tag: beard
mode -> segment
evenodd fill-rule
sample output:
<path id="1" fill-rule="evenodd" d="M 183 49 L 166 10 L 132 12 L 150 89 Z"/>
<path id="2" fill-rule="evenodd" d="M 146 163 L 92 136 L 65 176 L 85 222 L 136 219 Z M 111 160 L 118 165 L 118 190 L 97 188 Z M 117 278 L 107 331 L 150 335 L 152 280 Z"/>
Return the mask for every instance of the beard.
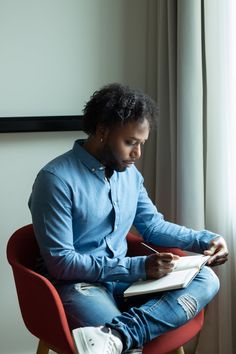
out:
<path id="1" fill-rule="evenodd" d="M 126 170 L 126 166 L 123 165 L 121 160 L 117 158 L 108 144 L 105 144 L 101 152 L 100 156 L 100 160 L 102 163 L 106 168 L 107 169 L 112 171 L 123 172 Z"/>

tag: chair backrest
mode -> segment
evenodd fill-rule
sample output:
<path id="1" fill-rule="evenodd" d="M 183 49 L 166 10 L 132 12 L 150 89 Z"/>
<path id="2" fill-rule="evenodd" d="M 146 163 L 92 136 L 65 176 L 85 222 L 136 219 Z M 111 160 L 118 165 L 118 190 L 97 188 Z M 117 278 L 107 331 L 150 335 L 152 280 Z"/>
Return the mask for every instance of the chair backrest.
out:
<path id="1" fill-rule="evenodd" d="M 39 249 L 34 234 L 32 224 L 23 227 L 16 231 L 11 237 L 8 242 L 7 249 L 7 257 L 13 271 L 20 308 L 24 322 L 28 330 L 34 335 L 45 342 L 50 348 L 54 348 L 60 353 L 75 354 L 76 352 L 71 334 L 61 300 L 55 288 L 50 281 L 35 271 L 35 266 L 36 260 L 39 254 Z"/>

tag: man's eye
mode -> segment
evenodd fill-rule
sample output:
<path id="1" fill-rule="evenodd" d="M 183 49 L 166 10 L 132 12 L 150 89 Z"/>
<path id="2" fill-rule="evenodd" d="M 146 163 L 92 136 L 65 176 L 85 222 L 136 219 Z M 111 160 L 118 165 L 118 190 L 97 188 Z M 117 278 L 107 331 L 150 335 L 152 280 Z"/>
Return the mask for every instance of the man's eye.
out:
<path id="1" fill-rule="evenodd" d="M 132 141 L 128 141 L 130 140 L 126 141 L 126 145 L 131 146 L 135 146 L 136 144 L 136 142 Z"/>

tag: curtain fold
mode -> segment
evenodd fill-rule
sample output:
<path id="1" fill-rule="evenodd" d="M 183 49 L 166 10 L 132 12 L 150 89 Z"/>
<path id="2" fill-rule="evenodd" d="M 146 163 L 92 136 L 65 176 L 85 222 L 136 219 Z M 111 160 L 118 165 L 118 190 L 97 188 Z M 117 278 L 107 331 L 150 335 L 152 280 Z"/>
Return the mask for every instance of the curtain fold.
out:
<path id="1" fill-rule="evenodd" d="M 199 346 L 199 352 L 205 354 L 209 352 L 205 349 L 206 335 L 216 338 L 209 345 L 210 352 L 232 354 L 236 352 L 236 343 L 233 335 L 236 317 L 234 301 L 235 289 L 235 269 L 236 265 L 235 256 L 235 231 L 232 226 L 236 224 L 236 210 L 234 206 L 235 174 L 235 135 L 235 128 L 232 124 L 232 119 L 235 120 L 235 114 L 232 109 L 232 95 L 234 82 L 231 77 L 235 64 L 231 62 L 232 50 L 235 45 L 230 39 L 232 29 L 230 23 L 234 20 L 231 16 L 231 1 L 209 0 L 204 2 L 205 28 L 206 94 L 206 125 L 207 147 L 205 157 L 206 164 L 205 197 L 206 202 L 205 213 L 205 227 L 223 235 L 226 239 L 230 252 L 230 258 L 228 262 L 217 270 L 221 283 L 221 289 L 215 301 L 209 307 L 207 330 L 203 334 Z"/>
<path id="2" fill-rule="evenodd" d="M 144 150 L 142 166 L 146 184 L 148 185 L 149 193 L 154 202 L 159 201 L 160 211 L 164 213 L 168 219 L 174 221 L 176 216 L 176 135 L 176 90 L 177 40 L 176 23 L 177 19 L 176 12 L 177 8 L 176 1 L 162 1 L 148 0 L 148 11 L 149 15 L 148 24 L 147 69 L 147 91 L 154 99 L 158 101 L 159 109 L 159 115 L 164 119 L 159 119 L 158 126 L 158 130 L 151 133 L 149 141 Z"/>
<path id="3" fill-rule="evenodd" d="M 202 65 L 202 40 L 201 1 L 179 1 L 177 13 L 178 23 L 177 31 L 178 35 L 177 68 L 177 128 L 176 132 L 177 138 L 177 219 L 179 223 L 187 225 L 197 229 L 204 227 L 204 193 L 203 148 L 203 88 Z"/>
<path id="4" fill-rule="evenodd" d="M 236 56 L 232 49 L 235 45 L 232 33 L 233 15 L 235 8 L 232 0 L 200 0 L 196 1 L 182 0 L 148 0 L 147 75 L 147 91 L 158 103 L 160 112 L 157 131 L 152 132 L 150 140 L 145 147 L 142 163 L 142 170 L 150 195 L 166 219 L 197 229 L 207 228 L 222 235 L 226 238 L 231 253 L 230 260 L 223 266 L 216 269 L 221 281 L 221 289 L 217 297 L 207 308 L 204 328 L 200 336 L 197 354 L 236 354 L 236 340 L 233 335 L 236 324 L 236 316 L 234 300 L 236 279 L 235 278 L 236 263 L 235 259 L 236 203 L 236 189 L 234 185 L 236 178 L 236 144 L 235 140 L 236 126 L 236 98 L 233 94 L 236 83 L 235 66 Z"/>

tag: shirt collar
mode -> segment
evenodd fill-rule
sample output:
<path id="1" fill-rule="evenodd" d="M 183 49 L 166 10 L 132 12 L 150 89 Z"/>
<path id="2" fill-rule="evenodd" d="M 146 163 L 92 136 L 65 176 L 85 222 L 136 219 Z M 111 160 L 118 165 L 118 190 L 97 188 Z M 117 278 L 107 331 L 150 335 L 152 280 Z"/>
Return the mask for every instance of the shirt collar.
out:
<path id="1" fill-rule="evenodd" d="M 73 147 L 73 151 L 79 159 L 90 171 L 94 173 L 97 172 L 103 172 L 103 178 L 104 176 L 105 170 L 105 166 L 101 164 L 98 160 L 82 147 L 85 141 L 84 139 L 79 139 L 77 140 L 76 140 Z"/>

